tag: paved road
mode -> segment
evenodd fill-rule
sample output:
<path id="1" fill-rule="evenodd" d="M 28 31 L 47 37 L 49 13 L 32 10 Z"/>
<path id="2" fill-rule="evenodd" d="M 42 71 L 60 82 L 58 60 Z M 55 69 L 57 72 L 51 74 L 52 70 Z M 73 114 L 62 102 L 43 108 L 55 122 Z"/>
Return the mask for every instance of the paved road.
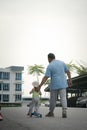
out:
<path id="1" fill-rule="evenodd" d="M 43 117 L 41 118 L 31 118 L 26 115 L 28 110 L 28 106 L 27 108 L 25 105 L 21 107 L 3 108 L 2 107 L 2 112 L 4 116 L 4 120 L 2 121 L 0 121 L 0 130 L 87 130 L 87 108 L 68 108 L 68 118 L 64 119 L 61 116 L 61 109 L 60 107 L 55 109 L 55 117 L 53 118 L 54 117 L 48 118 L 50 117 L 45 117 L 45 115 L 48 111 L 48 107 L 40 107 L 40 112 L 42 113 Z"/>

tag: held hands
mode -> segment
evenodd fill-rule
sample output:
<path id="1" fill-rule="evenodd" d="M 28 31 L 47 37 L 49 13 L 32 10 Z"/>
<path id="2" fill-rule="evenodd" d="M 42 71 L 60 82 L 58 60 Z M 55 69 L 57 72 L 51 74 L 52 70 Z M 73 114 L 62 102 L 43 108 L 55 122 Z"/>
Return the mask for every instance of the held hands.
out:
<path id="1" fill-rule="evenodd" d="M 41 89 L 40 85 L 36 88 L 39 90 Z"/>

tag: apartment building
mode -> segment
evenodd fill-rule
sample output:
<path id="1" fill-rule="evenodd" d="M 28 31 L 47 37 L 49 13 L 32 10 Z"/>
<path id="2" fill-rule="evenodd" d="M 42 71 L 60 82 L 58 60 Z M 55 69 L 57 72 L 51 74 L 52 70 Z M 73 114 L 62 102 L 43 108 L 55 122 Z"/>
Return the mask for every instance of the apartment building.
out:
<path id="1" fill-rule="evenodd" d="M 22 101 L 22 82 L 23 84 L 22 77 L 22 72 L 24 69 L 24 67 L 20 66 L 9 66 L 11 67 L 4 68 L 0 68 L 0 104 L 7 104 L 5 103 L 10 104 L 18 104 L 16 103 L 20 104 Z"/>

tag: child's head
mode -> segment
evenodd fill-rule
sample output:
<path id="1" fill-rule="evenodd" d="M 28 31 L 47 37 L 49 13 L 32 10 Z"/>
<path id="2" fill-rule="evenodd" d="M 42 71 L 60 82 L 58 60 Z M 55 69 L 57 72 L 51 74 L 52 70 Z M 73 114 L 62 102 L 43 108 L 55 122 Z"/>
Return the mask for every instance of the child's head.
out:
<path id="1" fill-rule="evenodd" d="M 35 82 L 32 82 L 33 87 L 38 87 L 39 86 L 39 82 L 37 81 L 33 81 Z"/>

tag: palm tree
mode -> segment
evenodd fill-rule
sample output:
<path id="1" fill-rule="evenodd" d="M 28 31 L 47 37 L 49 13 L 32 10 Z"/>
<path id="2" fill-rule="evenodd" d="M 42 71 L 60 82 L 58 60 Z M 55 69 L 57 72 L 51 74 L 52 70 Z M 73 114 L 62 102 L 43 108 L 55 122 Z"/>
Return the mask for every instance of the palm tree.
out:
<path id="1" fill-rule="evenodd" d="M 83 63 L 82 65 L 82 62 L 77 64 L 77 65 L 72 63 L 72 61 L 71 61 L 66 65 L 69 67 L 70 71 L 75 73 L 79 75 L 87 74 L 87 64 L 85 64 Z"/>
<path id="2" fill-rule="evenodd" d="M 73 72 L 75 69 L 75 64 L 71 63 L 73 62 L 71 60 L 67 65 L 70 71 Z"/>
<path id="3" fill-rule="evenodd" d="M 77 74 L 80 75 L 87 74 L 87 65 L 81 63 L 81 64 L 78 65 L 80 66 L 75 65 L 74 67 L 76 71 Z"/>
<path id="4" fill-rule="evenodd" d="M 36 64 L 33 66 L 28 66 L 28 73 L 31 74 L 35 75 L 37 80 L 38 82 L 39 80 L 39 76 L 42 74 L 44 74 L 44 67 L 41 65 L 36 65 Z"/>

